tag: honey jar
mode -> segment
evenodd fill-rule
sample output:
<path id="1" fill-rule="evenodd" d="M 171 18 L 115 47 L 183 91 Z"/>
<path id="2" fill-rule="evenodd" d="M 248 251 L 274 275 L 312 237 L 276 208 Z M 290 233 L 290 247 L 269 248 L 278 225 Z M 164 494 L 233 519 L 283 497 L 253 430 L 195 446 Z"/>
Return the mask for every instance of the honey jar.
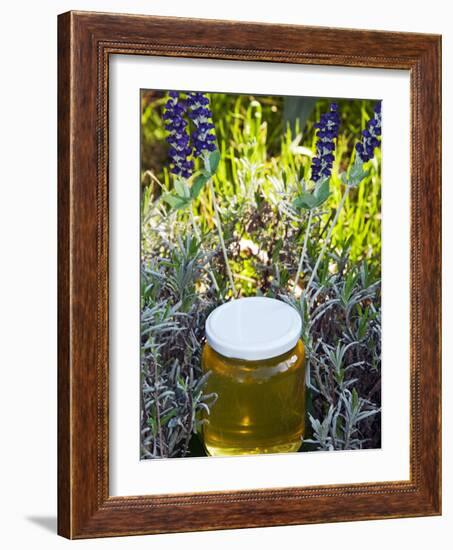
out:
<path id="1" fill-rule="evenodd" d="M 249 297 L 231 301 L 216 308 L 209 316 L 206 322 L 206 342 L 202 355 L 202 367 L 204 372 L 210 372 L 204 392 L 217 394 L 217 398 L 203 424 L 202 433 L 204 446 L 208 454 L 214 456 L 291 452 L 297 451 L 301 445 L 304 432 L 305 414 L 305 357 L 304 346 L 301 340 L 301 318 L 297 311 L 283 301 L 262 297 Z"/>

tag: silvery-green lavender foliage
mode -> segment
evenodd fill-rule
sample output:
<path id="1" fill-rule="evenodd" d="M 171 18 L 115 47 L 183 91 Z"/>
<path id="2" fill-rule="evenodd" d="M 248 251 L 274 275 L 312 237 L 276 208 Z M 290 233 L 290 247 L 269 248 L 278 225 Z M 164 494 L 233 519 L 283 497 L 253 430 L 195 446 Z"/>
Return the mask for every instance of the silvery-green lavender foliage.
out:
<path id="1" fill-rule="evenodd" d="M 165 254 L 161 257 L 142 262 L 141 282 L 142 286 L 141 340 L 142 366 L 141 457 L 149 458 L 183 456 L 187 454 L 191 436 L 198 431 L 201 421 L 198 413 L 204 410 L 209 413 L 209 408 L 214 402 L 216 396 L 202 393 L 206 377 L 201 375 L 200 354 L 204 336 L 204 326 L 207 315 L 217 303 L 208 290 L 203 296 L 195 293 L 195 286 L 206 277 L 206 265 L 209 258 L 200 249 L 200 244 L 195 237 L 188 235 L 184 239 L 178 238 L 174 244 L 164 243 L 156 233 L 156 252 L 163 245 L 168 245 Z"/>
<path id="2" fill-rule="evenodd" d="M 229 265 L 241 286 L 241 295 L 264 295 L 284 300 L 297 309 L 303 321 L 303 339 L 307 352 L 307 431 L 303 451 L 380 447 L 381 345 L 380 271 L 373 263 L 350 261 L 351 238 L 333 244 L 327 236 L 348 194 L 354 192 L 367 176 L 362 164 L 373 157 L 377 133 L 362 136 L 366 158 L 362 158 L 358 149 L 354 162 L 342 177 L 344 192 L 336 213 L 326 221 L 325 202 L 330 193 L 329 178 L 334 153 L 333 142 L 338 132 L 339 117 L 336 104 L 318 124 L 318 141 L 328 143 L 327 147 L 317 147 L 318 157 L 325 156 L 323 165 L 313 162 L 311 184 L 302 183 L 265 171 L 263 166 L 245 156 L 236 165 L 237 192 L 225 201 L 218 189 L 217 205 L 222 225 L 222 246 L 214 227 L 200 226 L 187 213 L 216 169 L 209 167 L 209 155 L 213 154 L 212 137 L 206 141 L 205 168 L 190 184 L 181 180 L 182 172 L 177 175 L 179 184 L 162 195 L 150 198 L 147 210 L 152 219 L 144 223 L 142 240 L 142 458 L 188 456 L 191 436 L 200 429 L 199 413 L 215 406 L 216 395 L 205 395 L 200 360 L 206 316 L 218 305 L 231 298 Z M 213 131 L 210 120 L 200 128 L 202 140 Z M 204 108 L 205 100 L 197 96 L 189 107 Z M 257 141 L 244 144 L 245 150 L 258 147 Z M 323 134 L 327 122 L 335 134 Z M 374 118 L 380 121 L 379 104 Z M 189 146 L 185 137 L 183 147 Z"/>
<path id="3" fill-rule="evenodd" d="M 366 262 L 347 272 L 347 249 L 341 256 L 337 256 L 333 251 L 320 271 L 320 276 L 315 287 L 311 311 L 305 294 L 298 299 L 284 294 L 283 299 L 298 309 L 303 319 L 303 338 L 307 351 L 307 382 L 309 398 L 309 418 L 313 435 L 305 441 L 308 451 L 312 448 L 328 450 L 380 447 L 379 413 L 380 409 L 381 322 L 380 303 L 380 280 L 370 273 Z M 333 265 L 337 271 L 332 274 L 328 271 Z"/>
<path id="4" fill-rule="evenodd" d="M 331 277 L 326 272 L 319 278 L 318 273 L 329 243 L 330 237 L 349 192 L 358 187 L 369 174 L 363 169 L 363 163 L 373 159 L 376 147 L 380 144 L 381 102 L 375 105 L 374 116 L 362 134 L 364 140 L 356 146 L 357 155 L 348 173 L 341 174 L 345 188 L 341 200 L 315 263 L 305 287 L 302 291 L 298 304 L 292 304 L 300 310 L 304 325 L 303 336 L 307 351 L 307 363 L 308 371 L 307 384 L 314 404 L 321 398 L 324 410 L 320 411 L 317 418 L 312 412 L 308 413 L 314 437 L 305 440 L 305 444 L 313 444 L 319 449 L 329 450 L 362 448 L 372 437 L 367 438 L 364 433 L 367 424 L 372 426 L 379 409 L 371 399 L 380 387 L 380 368 L 378 372 L 379 377 L 376 381 L 370 371 L 380 360 L 380 282 L 370 279 L 367 265 L 351 266 L 348 271 L 343 273 L 338 269 L 343 263 L 337 261 Z M 325 138 L 326 130 L 319 124 L 318 139 Z M 324 118 L 324 125 L 330 123 L 337 131 L 338 118 L 333 122 Z M 319 164 L 315 163 L 312 168 L 319 179 Z M 306 232 L 310 231 L 313 211 L 312 207 Z M 375 439 L 380 430 L 367 429 Z M 359 396 L 357 388 L 366 382 L 366 386 Z M 337 105 L 329 111 L 337 114 Z M 324 149 L 328 155 L 331 149 Z M 299 262 L 303 263 L 304 255 Z"/>

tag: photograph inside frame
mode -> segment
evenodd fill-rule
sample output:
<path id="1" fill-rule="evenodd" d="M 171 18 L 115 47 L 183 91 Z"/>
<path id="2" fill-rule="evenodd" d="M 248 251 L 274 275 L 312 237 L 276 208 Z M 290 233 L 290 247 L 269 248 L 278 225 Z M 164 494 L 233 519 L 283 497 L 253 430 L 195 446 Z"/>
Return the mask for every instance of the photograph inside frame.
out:
<path id="1" fill-rule="evenodd" d="M 141 272 L 140 459 L 249 455 L 276 453 L 373 449 L 381 447 L 381 103 L 380 99 L 347 99 L 257 95 L 166 90 L 141 90 Z"/>

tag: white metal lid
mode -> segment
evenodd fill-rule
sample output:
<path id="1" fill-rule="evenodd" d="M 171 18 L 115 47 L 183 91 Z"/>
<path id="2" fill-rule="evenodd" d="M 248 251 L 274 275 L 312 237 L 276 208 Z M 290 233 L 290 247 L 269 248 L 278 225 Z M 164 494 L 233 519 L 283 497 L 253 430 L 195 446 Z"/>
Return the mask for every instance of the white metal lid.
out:
<path id="1" fill-rule="evenodd" d="M 206 323 L 206 336 L 208 344 L 220 354 L 227 357 L 248 360 L 260 360 L 278 356 L 288 351 L 294 347 L 300 337 L 302 325 L 300 316 L 294 308 L 282 301 L 270 298 L 260 297 L 249 297 L 230 301 L 216 308 L 208 317 Z"/>

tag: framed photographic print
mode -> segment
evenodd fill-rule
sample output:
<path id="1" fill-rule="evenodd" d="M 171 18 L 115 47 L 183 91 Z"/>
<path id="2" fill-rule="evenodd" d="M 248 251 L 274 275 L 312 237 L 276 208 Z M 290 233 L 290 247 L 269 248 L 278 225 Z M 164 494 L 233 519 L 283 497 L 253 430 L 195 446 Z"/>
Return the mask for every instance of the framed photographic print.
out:
<path id="1" fill-rule="evenodd" d="M 59 15 L 59 468 L 59 534 L 79 538 L 432 515 L 441 514 L 441 471 L 440 284 L 441 128 L 440 37 L 432 35 L 76 12 Z"/>

